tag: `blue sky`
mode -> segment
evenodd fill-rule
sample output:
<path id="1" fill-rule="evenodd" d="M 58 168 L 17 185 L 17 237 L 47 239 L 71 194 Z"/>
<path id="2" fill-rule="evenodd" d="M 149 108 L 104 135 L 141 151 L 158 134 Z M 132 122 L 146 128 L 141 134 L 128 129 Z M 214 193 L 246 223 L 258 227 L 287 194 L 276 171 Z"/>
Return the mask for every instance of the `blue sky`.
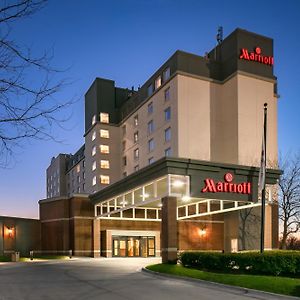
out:
<path id="1" fill-rule="evenodd" d="M 84 118 L 84 94 L 96 76 L 115 80 L 118 86 L 131 88 L 140 85 L 166 60 L 178 49 L 202 55 L 216 45 L 215 39 L 217 27 L 222 24 L 225 37 L 238 27 L 274 38 L 275 74 L 278 78 L 278 89 L 280 96 L 278 107 L 278 120 L 279 150 L 284 154 L 290 151 L 300 151 L 300 124 L 299 119 L 300 105 L 298 88 L 299 84 L 300 50 L 300 1 L 296 0 L 278 1 L 260 1 L 257 5 L 256 1 L 223 1 L 217 6 L 216 1 L 172 0 L 113 0 L 109 1 L 89 0 L 84 1 L 58 0 L 51 0 L 45 8 L 28 19 L 18 22 L 12 32 L 14 37 L 19 43 L 30 46 L 37 55 L 49 49 L 54 53 L 53 64 L 66 71 L 59 75 L 72 81 L 59 96 L 63 99 L 79 98 L 78 102 L 72 107 L 72 116 L 63 129 L 54 127 L 53 132 L 62 143 L 39 141 L 26 142 L 15 157 L 15 164 L 7 169 L 0 169 L 0 215 L 11 215 L 25 217 L 38 217 L 38 200 L 45 197 L 45 171 L 50 162 L 51 157 L 60 153 L 73 153 L 83 144 Z"/>

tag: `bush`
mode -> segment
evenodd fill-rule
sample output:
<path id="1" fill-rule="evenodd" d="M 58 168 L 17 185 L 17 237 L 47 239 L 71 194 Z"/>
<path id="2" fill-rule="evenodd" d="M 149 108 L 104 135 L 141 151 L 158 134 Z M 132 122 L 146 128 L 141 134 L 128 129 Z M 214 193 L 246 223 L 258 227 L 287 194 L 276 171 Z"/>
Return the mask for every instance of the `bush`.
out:
<path id="1" fill-rule="evenodd" d="M 241 253 L 230 253 L 226 254 L 214 252 L 183 252 L 180 256 L 180 260 L 183 266 L 206 270 L 225 272 L 247 273 L 256 274 L 275 275 L 296 276 L 300 276 L 300 251 L 268 251 L 261 254 L 257 252 Z"/>

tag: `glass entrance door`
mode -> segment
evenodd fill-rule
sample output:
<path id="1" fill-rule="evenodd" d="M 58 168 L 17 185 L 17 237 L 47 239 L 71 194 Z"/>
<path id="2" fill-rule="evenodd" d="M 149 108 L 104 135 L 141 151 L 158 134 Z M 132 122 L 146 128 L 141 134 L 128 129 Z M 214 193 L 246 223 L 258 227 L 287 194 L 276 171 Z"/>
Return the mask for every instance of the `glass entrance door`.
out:
<path id="1" fill-rule="evenodd" d="M 141 237 L 119 236 L 113 236 L 112 239 L 113 252 L 113 256 L 118 257 L 141 257 L 155 256 L 155 237 Z"/>

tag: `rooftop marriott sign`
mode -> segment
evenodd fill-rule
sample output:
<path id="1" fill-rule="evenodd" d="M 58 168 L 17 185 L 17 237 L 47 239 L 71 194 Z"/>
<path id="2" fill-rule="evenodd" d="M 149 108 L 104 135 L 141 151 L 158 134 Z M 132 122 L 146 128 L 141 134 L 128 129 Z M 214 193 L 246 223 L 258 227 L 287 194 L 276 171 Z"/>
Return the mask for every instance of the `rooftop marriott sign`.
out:
<path id="1" fill-rule="evenodd" d="M 274 62 L 274 58 L 271 56 L 266 56 L 261 54 L 261 49 L 260 47 L 256 47 L 254 50 L 254 52 L 249 52 L 246 48 L 242 48 L 241 51 L 239 58 L 245 60 L 258 62 L 263 64 L 273 66 Z"/>
<path id="2" fill-rule="evenodd" d="M 205 187 L 200 191 L 203 193 L 209 192 L 212 193 L 217 193 L 221 192 L 230 193 L 247 194 L 251 194 L 251 183 L 249 182 L 237 183 L 232 183 L 233 179 L 233 175 L 230 173 L 226 173 L 224 177 L 225 181 L 226 182 L 218 181 L 220 182 L 216 182 L 212 179 L 208 179 L 210 178 L 204 180 L 205 184 Z"/>

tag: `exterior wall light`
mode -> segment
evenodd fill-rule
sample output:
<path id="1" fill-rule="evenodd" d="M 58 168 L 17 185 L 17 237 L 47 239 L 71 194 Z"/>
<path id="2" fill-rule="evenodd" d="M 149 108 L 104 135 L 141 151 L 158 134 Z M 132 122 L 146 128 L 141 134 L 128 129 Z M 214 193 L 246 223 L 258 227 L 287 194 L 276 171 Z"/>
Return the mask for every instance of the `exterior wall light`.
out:
<path id="1" fill-rule="evenodd" d="M 199 232 L 200 237 L 202 237 L 206 236 L 207 232 L 206 228 L 201 228 L 200 227 Z"/>
<path id="2" fill-rule="evenodd" d="M 12 238 L 13 237 L 14 229 L 13 227 L 7 227 L 7 230 L 6 230 L 8 237 Z"/>

